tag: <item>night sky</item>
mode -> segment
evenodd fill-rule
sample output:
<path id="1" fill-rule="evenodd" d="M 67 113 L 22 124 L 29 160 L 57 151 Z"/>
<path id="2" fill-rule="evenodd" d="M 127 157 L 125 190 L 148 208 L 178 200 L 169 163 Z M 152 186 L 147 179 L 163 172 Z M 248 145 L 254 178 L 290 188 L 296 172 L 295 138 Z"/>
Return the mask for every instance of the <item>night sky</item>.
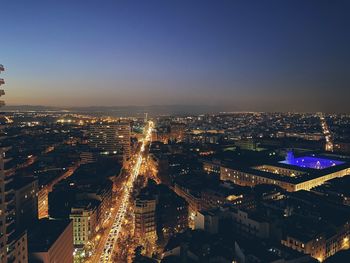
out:
<path id="1" fill-rule="evenodd" d="M 5 65 L 6 71 L 2 76 L 6 81 L 6 104 L 21 104 L 67 106 L 171 105 L 176 104 L 215 105 L 226 105 L 238 110 L 350 111 L 350 1 L 333 0 L 237 1 L 146 0 L 134 1 L 100 0 L 32 1 L 0 0 L 0 63 Z"/>

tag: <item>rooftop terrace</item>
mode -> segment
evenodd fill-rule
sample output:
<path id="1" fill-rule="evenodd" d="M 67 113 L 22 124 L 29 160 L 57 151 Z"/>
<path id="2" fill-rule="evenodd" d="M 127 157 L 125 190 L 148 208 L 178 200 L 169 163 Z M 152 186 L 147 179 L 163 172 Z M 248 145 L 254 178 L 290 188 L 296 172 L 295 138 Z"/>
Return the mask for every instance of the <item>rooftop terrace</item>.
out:
<path id="1" fill-rule="evenodd" d="M 345 162 L 329 159 L 316 157 L 310 156 L 302 156 L 304 157 L 290 158 L 280 162 L 280 163 L 298 167 L 303 168 L 317 169 L 320 170 L 344 164 Z"/>

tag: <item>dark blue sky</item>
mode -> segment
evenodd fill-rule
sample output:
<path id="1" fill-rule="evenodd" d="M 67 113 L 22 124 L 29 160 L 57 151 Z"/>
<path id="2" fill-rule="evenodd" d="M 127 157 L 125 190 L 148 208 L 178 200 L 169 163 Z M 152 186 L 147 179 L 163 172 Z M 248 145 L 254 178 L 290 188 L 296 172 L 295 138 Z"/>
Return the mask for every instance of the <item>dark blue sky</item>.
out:
<path id="1" fill-rule="evenodd" d="M 348 100 L 350 95 L 350 1 L 333 0 L 237 1 L 178 1 L 156 1 L 148 0 L 132 1 L 100 0 L 32 1 L 1 0 L 0 61 L 7 69 L 6 74 L 7 104 L 32 104 L 65 106 L 110 105 L 193 104 L 227 105 L 246 110 L 315 110 L 350 111 Z"/>

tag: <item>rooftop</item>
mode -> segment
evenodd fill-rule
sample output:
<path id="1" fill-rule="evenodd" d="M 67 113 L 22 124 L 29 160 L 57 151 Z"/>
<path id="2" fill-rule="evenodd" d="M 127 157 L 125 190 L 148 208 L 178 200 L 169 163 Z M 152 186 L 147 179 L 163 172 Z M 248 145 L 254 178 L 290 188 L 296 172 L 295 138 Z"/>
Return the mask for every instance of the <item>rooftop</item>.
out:
<path id="1" fill-rule="evenodd" d="M 73 204 L 72 209 L 79 209 L 92 210 L 97 209 L 101 202 L 97 200 L 93 199 L 85 199 L 81 200 L 78 200 Z"/>
<path id="2" fill-rule="evenodd" d="M 266 169 L 259 169 L 259 166 L 249 166 L 247 165 L 243 166 L 239 164 L 231 163 L 225 166 L 225 167 L 241 171 L 250 174 L 267 178 L 278 181 L 281 181 L 289 183 L 296 184 L 302 183 L 320 177 L 346 169 L 350 168 L 350 163 L 348 159 L 337 158 L 337 156 L 335 155 L 331 157 L 333 159 L 329 159 L 324 155 L 312 155 L 308 156 L 300 157 L 295 158 L 293 155 L 295 162 L 300 160 L 301 165 L 291 165 L 286 162 L 293 162 L 287 157 L 285 161 L 271 162 L 267 162 L 264 164 L 279 168 L 277 167 L 287 169 L 291 171 L 297 171 L 299 174 L 295 176 L 285 176 L 281 174 L 274 172 L 269 171 Z M 311 166 L 316 165 L 320 168 L 313 167 Z M 303 162 L 306 165 L 302 165 Z"/>
<path id="3" fill-rule="evenodd" d="M 43 219 L 38 221 L 38 222 L 35 226 L 28 230 L 28 250 L 30 253 L 39 252 L 44 252 L 48 251 L 61 235 L 65 230 L 71 222 L 70 220 L 61 220 Z"/>
<path id="4" fill-rule="evenodd" d="M 303 157 L 294 158 L 285 160 L 280 162 L 280 163 L 304 168 L 317 169 L 321 170 L 324 169 L 331 167 L 337 166 L 346 163 L 342 161 L 329 159 L 311 156 L 301 156 Z"/>

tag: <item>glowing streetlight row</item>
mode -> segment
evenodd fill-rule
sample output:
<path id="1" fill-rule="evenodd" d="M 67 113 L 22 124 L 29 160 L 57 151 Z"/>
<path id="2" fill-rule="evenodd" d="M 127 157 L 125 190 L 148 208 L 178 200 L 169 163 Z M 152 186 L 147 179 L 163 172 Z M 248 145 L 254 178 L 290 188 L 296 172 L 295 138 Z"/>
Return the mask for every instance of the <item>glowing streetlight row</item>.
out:
<path id="1" fill-rule="evenodd" d="M 114 251 L 121 228 L 122 223 L 124 219 L 129 203 L 130 194 L 132 190 L 135 181 L 138 177 L 143 158 L 142 155 L 145 149 L 146 143 L 151 140 L 151 136 L 153 124 L 152 122 L 149 122 L 149 126 L 145 137 L 142 141 L 141 147 L 138 156 L 136 163 L 126 184 L 124 188 L 122 198 L 122 202 L 120 207 L 116 215 L 114 222 L 110 231 L 102 254 L 100 258 L 100 263 L 106 263 L 110 262 L 113 251 Z"/>
<path id="2" fill-rule="evenodd" d="M 323 133 L 325 137 L 326 141 L 325 150 L 328 151 L 333 151 L 333 147 L 334 147 L 331 136 L 331 134 L 328 127 L 327 123 L 323 115 L 320 116 L 320 117 L 322 129 L 323 129 Z"/>

